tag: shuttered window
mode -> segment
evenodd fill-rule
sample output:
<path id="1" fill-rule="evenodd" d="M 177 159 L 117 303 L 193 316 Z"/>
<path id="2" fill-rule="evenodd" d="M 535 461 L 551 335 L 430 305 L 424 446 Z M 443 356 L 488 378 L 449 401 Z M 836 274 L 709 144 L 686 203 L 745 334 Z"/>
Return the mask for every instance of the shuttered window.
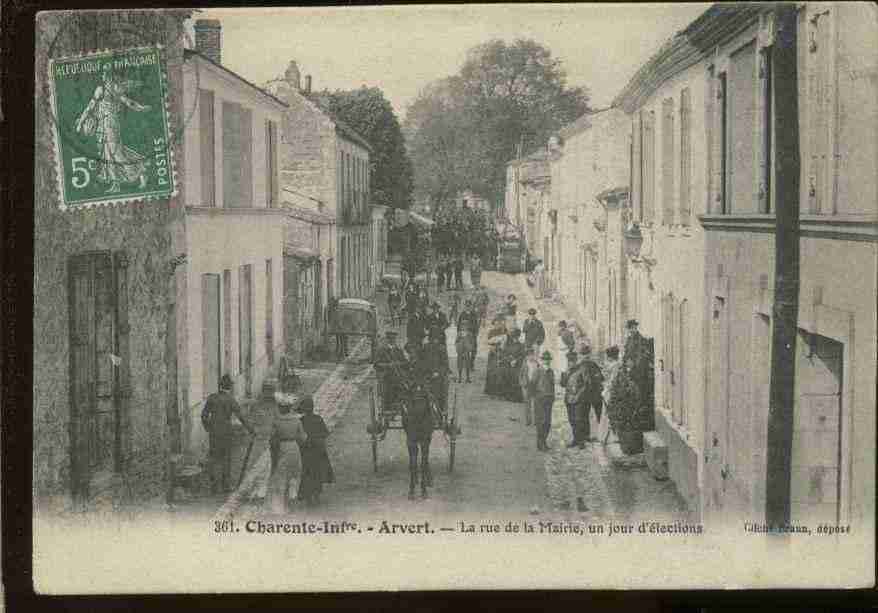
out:
<path id="1" fill-rule="evenodd" d="M 201 206 L 216 207 L 215 145 L 215 128 L 214 95 L 212 91 L 206 90 L 199 90 L 199 126 L 200 148 L 201 198 Z"/>
<path id="2" fill-rule="evenodd" d="M 691 169 L 692 165 L 691 154 L 691 98 L 689 89 L 685 88 L 681 91 L 680 100 L 680 179 L 679 202 L 679 223 L 683 225 L 689 225 L 691 208 Z"/>
<path id="3" fill-rule="evenodd" d="M 746 45 L 731 55 L 728 88 L 728 119 L 730 131 L 729 154 L 728 201 L 730 213 L 758 213 L 756 193 L 757 178 L 754 164 L 755 146 L 756 106 L 755 42 Z"/>
<path id="4" fill-rule="evenodd" d="M 674 173 L 675 169 L 674 154 L 674 101 L 671 97 L 662 102 L 662 131 L 661 135 L 662 147 L 661 157 L 662 171 L 662 224 L 667 225 L 674 224 Z"/>
<path id="5" fill-rule="evenodd" d="M 651 111 L 646 114 L 645 119 L 643 142 L 643 157 L 644 161 L 643 178 L 643 219 L 645 223 L 652 223 L 655 215 L 655 112 Z"/>
<path id="6" fill-rule="evenodd" d="M 277 137 L 277 123 L 271 120 L 266 120 L 265 126 L 266 132 L 265 136 L 266 150 L 266 176 L 265 180 L 266 200 L 267 207 L 272 208 L 278 206 L 279 186 L 278 182 Z"/>
<path id="7" fill-rule="evenodd" d="M 265 259 L 265 279 L 266 287 L 265 310 L 265 339 L 267 360 L 269 365 L 273 364 L 274 360 L 273 317 L 274 294 L 273 289 L 273 268 L 271 259 Z"/>
<path id="8" fill-rule="evenodd" d="M 222 106 L 223 142 L 223 196 L 224 206 L 228 208 L 246 208 L 252 206 L 253 175 L 252 170 L 252 111 L 238 104 L 224 101 Z"/>
<path id="9" fill-rule="evenodd" d="M 642 184 L 643 170 L 642 142 L 643 124 L 643 113 L 641 110 L 633 120 L 632 129 L 632 203 L 634 211 L 635 219 L 639 221 L 643 220 Z"/>
<path id="10" fill-rule="evenodd" d="M 802 208 L 813 214 L 832 214 L 831 203 L 826 202 L 828 191 L 830 153 L 829 144 L 830 119 L 833 115 L 831 107 L 833 80 L 834 76 L 830 74 L 830 61 L 832 52 L 831 21 L 829 12 L 816 12 L 808 19 L 809 39 L 804 59 L 807 71 L 807 94 L 804 98 L 807 109 L 806 113 L 807 121 L 808 179 L 805 187 L 808 206 Z M 810 11 L 818 11 L 817 7 L 812 7 Z"/>

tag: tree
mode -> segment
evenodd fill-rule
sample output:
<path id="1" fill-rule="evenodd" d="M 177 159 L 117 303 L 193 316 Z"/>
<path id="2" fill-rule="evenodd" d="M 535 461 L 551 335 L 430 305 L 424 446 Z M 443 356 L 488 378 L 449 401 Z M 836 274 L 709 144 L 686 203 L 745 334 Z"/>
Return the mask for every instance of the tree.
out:
<path id="1" fill-rule="evenodd" d="M 372 202 L 395 208 L 408 208 L 412 202 L 413 172 L 399 121 L 390 103 L 378 87 L 368 88 L 364 86 L 354 91 L 324 90 L 314 95 L 315 101 L 362 136 L 374 148 L 370 158 L 370 189 Z"/>
<path id="2" fill-rule="evenodd" d="M 490 217 L 482 210 L 465 207 L 450 207 L 442 207 L 436 216 L 435 221 L 431 234 L 431 242 L 437 253 L 447 255 L 475 255 L 482 256 L 496 250 L 497 239 L 497 233 Z"/>
<path id="3" fill-rule="evenodd" d="M 405 129 L 415 169 L 415 195 L 442 206 L 460 190 L 467 189 L 493 202 L 501 202 L 505 185 L 506 164 L 516 155 L 520 142 L 528 149 L 543 145 L 554 131 L 576 119 L 589 110 L 587 90 L 579 87 L 568 87 L 561 61 L 553 57 L 549 49 L 532 40 L 519 39 L 510 44 L 498 39 L 472 48 L 458 74 L 428 85 L 409 108 L 406 116 Z"/>

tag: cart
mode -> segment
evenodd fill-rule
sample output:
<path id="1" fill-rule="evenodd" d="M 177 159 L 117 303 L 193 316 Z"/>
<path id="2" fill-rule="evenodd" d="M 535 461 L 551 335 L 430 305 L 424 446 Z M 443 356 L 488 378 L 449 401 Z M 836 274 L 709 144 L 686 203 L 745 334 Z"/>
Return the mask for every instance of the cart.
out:
<path id="1" fill-rule="evenodd" d="M 377 335 L 378 323 L 377 310 L 374 304 L 366 300 L 351 298 L 345 298 L 337 301 L 330 312 L 328 333 L 333 335 L 356 336 L 364 336 L 369 338 L 371 343 L 371 361 L 374 361 L 377 342 Z"/>
<path id="2" fill-rule="evenodd" d="M 392 404 L 384 402 L 385 396 L 384 383 L 381 377 L 377 377 L 376 383 L 370 391 L 370 421 L 366 428 L 371 440 L 373 466 L 374 472 L 378 471 L 378 446 L 380 442 L 384 441 L 389 431 L 394 430 L 404 431 L 403 419 L 406 409 L 408 394 L 405 384 L 401 385 L 400 393 Z M 433 416 L 434 431 L 440 431 L 448 442 L 449 454 L 449 472 L 453 472 L 454 466 L 456 446 L 456 440 L 462 433 L 458 418 L 458 410 L 457 385 L 449 395 L 449 409 L 443 410 L 431 401 Z"/>

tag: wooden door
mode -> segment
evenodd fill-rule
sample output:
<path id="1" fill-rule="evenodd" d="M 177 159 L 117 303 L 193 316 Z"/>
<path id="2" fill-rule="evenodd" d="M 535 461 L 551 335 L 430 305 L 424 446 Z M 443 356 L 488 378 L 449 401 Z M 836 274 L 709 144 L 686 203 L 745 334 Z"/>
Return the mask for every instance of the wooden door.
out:
<path id="1" fill-rule="evenodd" d="M 109 252 L 80 255 L 72 258 L 69 265 L 70 394 L 71 476 L 74 497 L 80 500 L 94 493 L 94 480 L 118 470 L 120 451 L 118 376 L 115 369 L 122 363 L 117 348 L 117 339 L 120 334 L 116 320 L 116 297 L 113 261 Z"/>
<path id="2" fill-rule="evenodd" d="M 216 274 L 202 274 L 202 341 L 203 393 L 204 397 L 217 391 L 221 374 L 220 337 L 221 320 L 220 315 L 220 276 Z"/>
<path id="3" fill-rule="evenodd" d="M 843 363 L 843 345 L 829 338 L 800 331 L 797 341 L 796 374 L 797 402 L 794 413 L 791 477 L 791 523 L 836 523 L 841 521 L 841 459 Z"/>

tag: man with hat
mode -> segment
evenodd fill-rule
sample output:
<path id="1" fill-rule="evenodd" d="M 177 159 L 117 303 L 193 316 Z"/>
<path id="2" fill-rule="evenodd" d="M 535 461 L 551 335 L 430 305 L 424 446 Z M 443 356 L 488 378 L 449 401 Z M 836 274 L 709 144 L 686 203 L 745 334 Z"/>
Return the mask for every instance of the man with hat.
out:
<path id="1" fill-rule="evenodd" d="M 545 330 L 541 321 L 536 318 L 536 310 L 532 308 L 528 310 L 528 316 L 523 325 L 526 347 L 533 347 L 536 352 L 545 340 Z"/>
<path id="2" fill-rule="evenodd" d="M 576 407 L 574 441 L 583 449 L 585 444 L 592 439 L 590 429 L 590 415 L 593 407 L 597 418 L 599 421 L 603 400 L 602 396 L 604 376 L 600 368 L 592 358 L 590 346 L 584 345 L 580 350 L 580 363 L 574 375 L 576 390 L 574 402 Z"/>
<path id="3" fill-rule="evenodd" d="M 442 343 L 446 343 L 446 330 L 450 325 L 447 317 L 441 310 L 439 303 L 434 301 L 431 305 L 432 313 L 428 316 L 427 325 L 428 334 L 431 338 L 434 337 L 441 339 Z"/>
<path id="4" fill-rule="evenodd" d="M 551 427 L 552 409 L 555 396 L 555 379 L 554 372 L 551 367 L 552 355 L 548 350 L 542 354 L 542 364 L 537 373 L 534 388 L 535 401 L 534 406 L 534 420 L 536 428 L 537 449 L 546 452 L 549 448 L 546 441 Z"/>
<path id="5" fill-rule="evenodd" d="M 478 316 L 470 299 L 464 300 L 464 307 L 457 319 L 456 325 L 459 335 L 461 330 L 468 330 L 473 338 L 473 348 L 471 357 L 474 361 L 476 355 L 479 326 Z"/>
<path id="6" fill-rule="evenodd" d="M 411 313 L 408 319 L 406 330 L 407 341 L 413 342 L 419 346 L 423 343 L 423 340 L 427 332 L 428 316 L 425 309 L 421 306 Z"/>
<path id="7" fill-rule="evenodd" d="M 436 407 L 443 412 L 447 409 L 447 379 L 450 369 L 447 347 L 439 335 L 431 335 L 428 343 L 421 352 L 416 367 L 416 378 L 428 391 Z"/>
<path id="8" fill-rule="evenodd" d="M 243 417 L 239 406 L 232 394 L 233 384 L 231 377 L 225 373 L 221 378 L 219 385 L 219 391 L 210 395 L 207 399 L 201 415 L 201 419 L 203 426 L 209 435 L 209 451 L 211 483 L 212 494 L 228 493 L 231 489 L 230 477 L 231 471 L 232 430 L 231 418 L 234 414 L 253 436 L 254 430 Z"/>
<path id="9" fill-rule="evenodd" d="M 385 332 L 385 343 L 376 351 L 375 360 L 375 372 L 381 382 L 383 390 L 383 402 L 385 410 L 390 410 L 398 400 L 401 386 L 408 370 L 408 361 L 404 352 L 397 344 L 397 331 L 390 329 Z"/>
<path id="10" fill-rule="evenodd" d="M 568 447 L 572 448 L 578 446 L 576 422 L 577 404 L 579 400 L 579 393 L 581 390 L 581 377 L 577 376 L 580 364 L 577 363 L 578 354 L 574 351 L 569 351 L 566 356 L 567 364 L 567 371 L 561 374 L 561 384 L 565 389 L 564 398 L 572 437 Z"/>

